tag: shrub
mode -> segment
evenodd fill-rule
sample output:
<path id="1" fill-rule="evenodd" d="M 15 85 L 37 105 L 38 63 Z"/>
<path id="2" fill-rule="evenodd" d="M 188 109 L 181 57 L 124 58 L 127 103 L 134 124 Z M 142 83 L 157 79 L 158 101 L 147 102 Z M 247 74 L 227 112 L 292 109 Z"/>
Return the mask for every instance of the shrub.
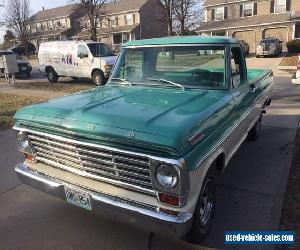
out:
<path id="1" fill-rule="evenodd" d="M 289 53 L 300 53 L 300 39 L 296 39 L 298 40 L 294 40 L 287 42 L 287 44 L 286 45 Z"/>

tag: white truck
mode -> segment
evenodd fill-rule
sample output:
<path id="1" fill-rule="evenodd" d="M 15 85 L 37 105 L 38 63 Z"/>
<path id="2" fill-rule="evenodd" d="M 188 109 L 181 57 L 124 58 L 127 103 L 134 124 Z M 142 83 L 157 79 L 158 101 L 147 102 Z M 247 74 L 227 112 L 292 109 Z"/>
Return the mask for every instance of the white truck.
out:
<path id="1" fill-rule="evenodd" d="M 45 74 L 50 82 L 54 83 L 58 81 L 59 77 L 86 78 L 91 78 L 96 85 L 101 85 L 105 84 L 111 72 L 116 59 L 111 50 L 108 46 L 102 43 L 87 41 L 55 41 L 53 42 L 46 42 L 41 44 L 38 55 L 40 71 Z"/>

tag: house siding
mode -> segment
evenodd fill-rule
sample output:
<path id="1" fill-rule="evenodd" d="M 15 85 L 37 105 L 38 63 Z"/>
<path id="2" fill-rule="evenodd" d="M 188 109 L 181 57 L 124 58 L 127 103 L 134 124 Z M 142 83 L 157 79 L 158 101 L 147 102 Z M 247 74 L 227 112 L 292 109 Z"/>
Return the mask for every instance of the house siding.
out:
<path id="1" fill-rule="evenodd" d="M 271 13 L 271 0 L 259 0 L 253 1 L 237 2 L 226 0 L 208 0 L 206 3 L 209 7 L 203 6 L 207 11 L 207 23 L 200 26 L 198 33 L 201 34 L 201 33 L 209 35 L 226 33 L 225 34 L 245 40 L 249 43 L 251 52 L 255 52 L 257 44 L 264 38 L 273 36 L 283 41 L 283 49 L 287 49 L 285 45 L 287 41 L 295 38 L 299 32 L 295 32 L 295 27 L 299 27 L 300 23 L 300 0 L 291 0 L 290 8 L 294 15 L 290 18 L 287 13 Z M 249 17 L 240 17 L 240 4 L 255 2 L 257 3 L 257 14 Z M 212 10 L 217 7 L 221 7 L 228 6 L 228 18 L 223 21 L 214 21 L 212 15 Z"/>

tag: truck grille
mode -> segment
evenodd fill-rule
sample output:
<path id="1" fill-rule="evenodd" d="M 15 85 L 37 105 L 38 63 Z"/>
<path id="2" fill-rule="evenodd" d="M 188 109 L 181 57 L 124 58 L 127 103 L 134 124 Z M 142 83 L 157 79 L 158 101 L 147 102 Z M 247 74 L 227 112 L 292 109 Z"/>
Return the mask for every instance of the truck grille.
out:
<path id="1" fill-rule="evenodd" d="M 36 154 L 36 160 L 40 162 L 78 174 L 83 176 L 112 184 L 148 194 L 155 195 L 152 185 L 150 170 L 150 160 L 146 157 L 128 153 L 121 152 L 117 150 L 104 148 L 100 146 L 73 140 L 67 140 L 61 137 L 43 134 L 43 135 L 30 132 L 28 136 Z"/>

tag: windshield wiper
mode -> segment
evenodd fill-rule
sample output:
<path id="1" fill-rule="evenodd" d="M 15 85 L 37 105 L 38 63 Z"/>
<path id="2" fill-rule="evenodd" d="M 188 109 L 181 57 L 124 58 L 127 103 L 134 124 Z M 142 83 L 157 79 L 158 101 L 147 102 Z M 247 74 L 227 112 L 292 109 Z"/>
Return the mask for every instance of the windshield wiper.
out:
<path id="1" fill-rule="evenodd" d="M 184 86 L 178 83 L 173 82 L 165 79 L 161 79 L 147 78 L 147 80 L 152 81 L 166 83 L 179 87 L 183 90 L 185 90 Z"/>
<path id="2" fill-rule="evenodd" d="M 125 79 L 119 78 L 112 78 L 109 80 L 114 81 L 118 81 L 129 85 L 132 86 L 132 83 Z"/>

